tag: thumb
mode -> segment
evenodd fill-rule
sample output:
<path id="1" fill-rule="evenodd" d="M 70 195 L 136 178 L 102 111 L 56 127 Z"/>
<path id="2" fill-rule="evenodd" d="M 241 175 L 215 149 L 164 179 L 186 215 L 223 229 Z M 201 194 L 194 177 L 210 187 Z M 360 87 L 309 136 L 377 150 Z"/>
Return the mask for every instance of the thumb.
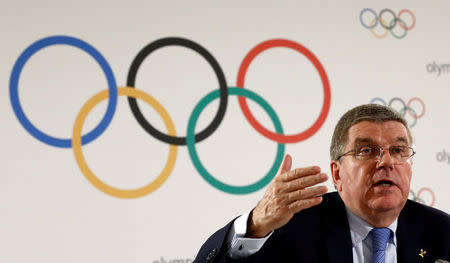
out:
<path id="1" fill-rule="evenodd" d="M 290 170 L 292 166 L 292 157 L 288 154 L 286 154 L 278 172 L 279 174 L 290 171 Z"/>

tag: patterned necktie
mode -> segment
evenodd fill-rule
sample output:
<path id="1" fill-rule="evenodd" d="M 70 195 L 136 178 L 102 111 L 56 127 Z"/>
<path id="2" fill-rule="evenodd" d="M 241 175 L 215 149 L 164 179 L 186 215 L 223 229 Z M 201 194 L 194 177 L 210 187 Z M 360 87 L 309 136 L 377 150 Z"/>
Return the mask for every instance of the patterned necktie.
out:
<path id="1" fill-rule="evenodd" d="M 391 232 L 389 228 L 373 228 L 370 232 L 372 240 L 372 257 L 370 262 L 373 263 L 385 263 L 386 250 L 388 239 L 389 241 L 390 234 Z"/>

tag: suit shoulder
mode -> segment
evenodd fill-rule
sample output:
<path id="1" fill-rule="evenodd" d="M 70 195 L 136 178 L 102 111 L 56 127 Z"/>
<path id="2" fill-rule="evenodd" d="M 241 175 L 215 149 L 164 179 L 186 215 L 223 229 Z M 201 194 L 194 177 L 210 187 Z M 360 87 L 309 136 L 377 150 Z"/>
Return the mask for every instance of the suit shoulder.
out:
<path id="1" fill-rule="evenodd" d="M 429 224 L 436 224 L 441 226 L 445 226 L 450 229 L 450 215 L 445 212 L 440 210 L 408 199 L 401 214 L 402 215 L 409 218 L 413 217 L 417 219 L 421 219 Z"/>
<path id="2" fill-rule="evenodd" d="M 294 225 L 297 227 L 303 223 L 307 223 L 308 226 L 311 230 L 315 226 L 317 227 L 325 221 L 330 220 L 336 220 L 341 218 L 346 220 L 345 206 L 342 200 L 337 192 L 331 192 L 322 196 L 323 200 L 320 204 L 310 208 L 301 211 L 295 214 L 294 216 L 287 225 L 288 228 L 290 225 Z"/>
<path id="3" fill-rule="evenodd" d="M 331 192 L 324 194 L 322 197 L 322 202 L 319 204 L 310 208 L 303 210 L 296 214 L 295 213 L 295 217 L 300 217 L 310 215 L 319 215 L 328 210 L 331 208 L 344 208 L 344 205 L 342 200 L 337 192 Z"/>

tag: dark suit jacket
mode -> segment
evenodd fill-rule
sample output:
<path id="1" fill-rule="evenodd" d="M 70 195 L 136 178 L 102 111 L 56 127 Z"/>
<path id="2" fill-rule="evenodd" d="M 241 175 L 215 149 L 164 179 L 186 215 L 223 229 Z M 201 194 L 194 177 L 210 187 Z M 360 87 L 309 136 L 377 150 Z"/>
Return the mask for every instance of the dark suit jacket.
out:
<path id="1" fill-rule="evenodd" d="M 338 194 L 335 192 L 324 195 L 322 203 L 312 208 L 304 210 L 296 214 L 286 225 L 275 231 L 260 250 L 252 256 L 239 260 L 234 260 L 227 257 L 228 248 L 226 242 L 227 234 L 233 222 L 230 223 L 212 235 L 201 248 L 194 262 L 263 262 L 306 262 L 310 263 L 319 262 L 353 262 L 352 253 L 352 246 L 348 221 L 343 201 Z M 435 262 L 437 258 L 449 261 L 450 253 L 450 216 L 442 211 L 408 200 L 399 216 L 396 234 L 397 240 L 397 263 Z M 422 258 L 419 254 L 421 250 L 425 251 Z"/>

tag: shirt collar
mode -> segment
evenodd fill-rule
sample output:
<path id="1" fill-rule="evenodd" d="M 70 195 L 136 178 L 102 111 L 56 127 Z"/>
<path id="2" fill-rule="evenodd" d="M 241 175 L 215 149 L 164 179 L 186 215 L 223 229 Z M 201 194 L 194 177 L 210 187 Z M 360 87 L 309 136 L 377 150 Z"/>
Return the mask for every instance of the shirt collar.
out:
<path id="1" fill-rule="evenodd" d="M 353 247 L 364 240 L 367 236 L 369 233 L 374 227 L 361 218 L 351 211 L 346 207 L 345 206 L 351 234 L 351 236 Z M 395 245 L 396 247 L 396 234 L 395 236 L 397 225 L 397 217 L 392 224 L 388 227 L 392 232 L 389 242 Z"/>

